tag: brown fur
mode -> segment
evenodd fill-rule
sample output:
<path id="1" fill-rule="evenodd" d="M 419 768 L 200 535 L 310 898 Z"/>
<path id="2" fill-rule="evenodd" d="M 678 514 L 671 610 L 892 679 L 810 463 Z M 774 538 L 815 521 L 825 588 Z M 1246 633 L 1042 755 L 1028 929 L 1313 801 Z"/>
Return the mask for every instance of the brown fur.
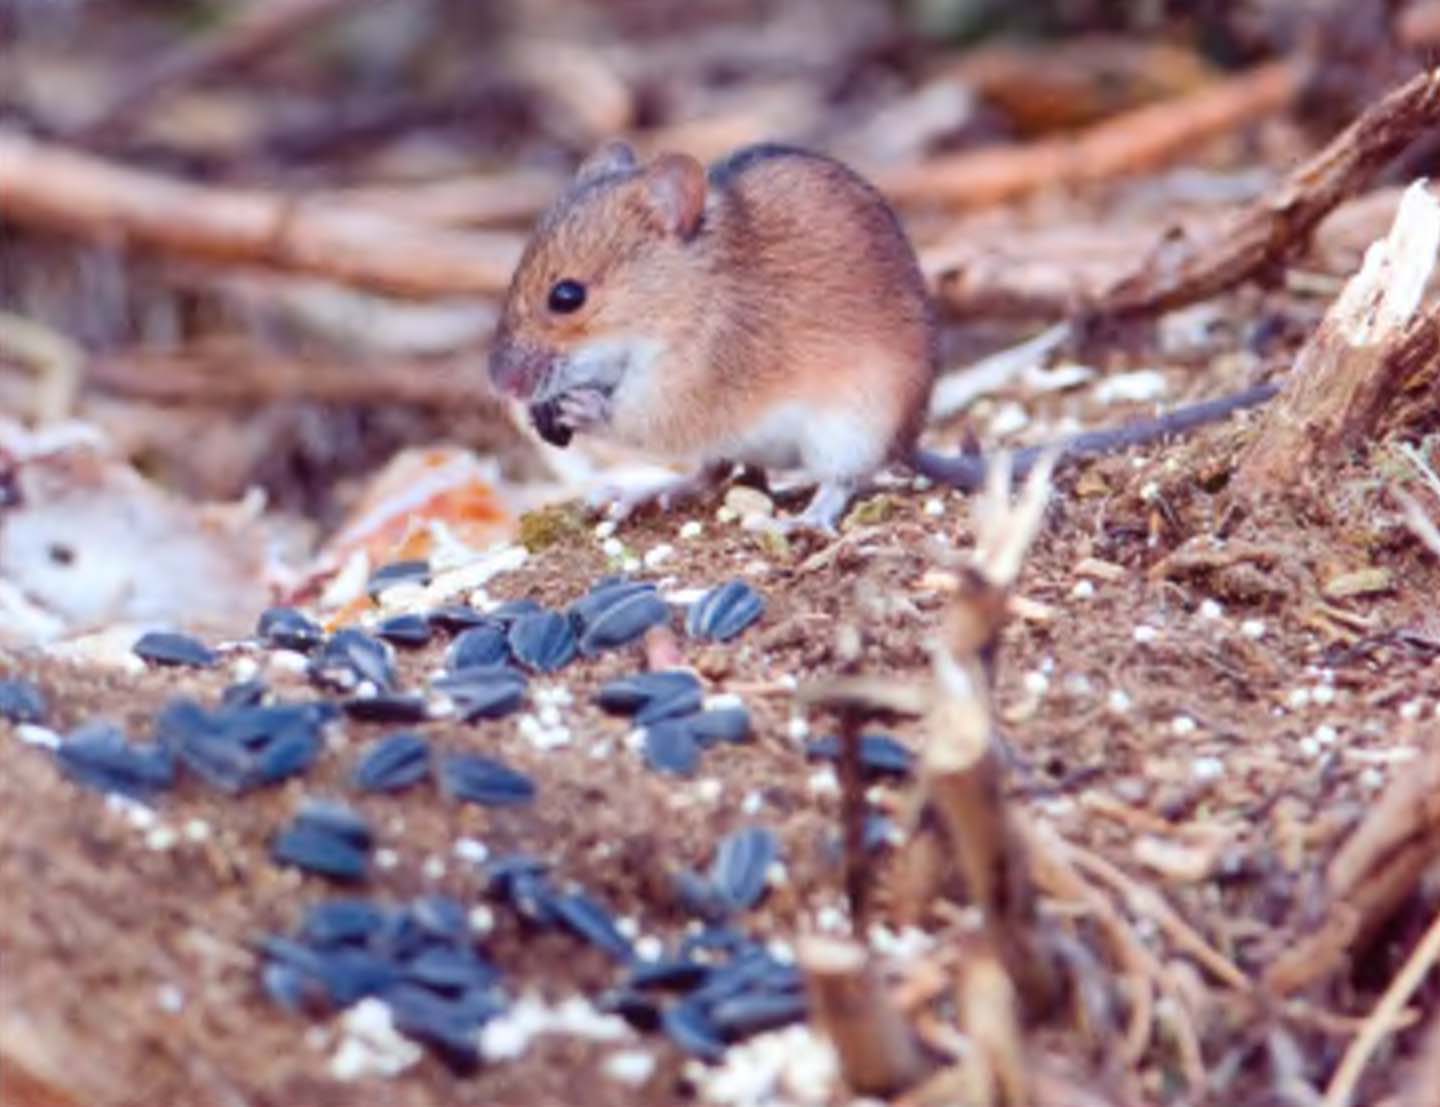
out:
<path id="1" fill-rule="evenodd" d="M 890 455 L 906 458 L 920 428 L 936 368 L 933 318 L 915 254 L 880 193 L 843 165 L 818 155 L 777 147 L 749 147 L 714 165 L 705 179 L 690 159 L 670 154 L 640 168 L 618 147 L 607 147 L 582 168 L 572 189 L 543 217 L 523 257 L 506 302 L 493 364 L 498 383 L 525 400 L 533 397 L 554 360 L 597 338 L 642 336 L 660 343 L 655 389 L 614 411 L 618 436 L 661 453 L 681 455 L 740 436 L 780 405 L 799 403 L 818 411 L 850 411 Z M 582 281 L 589 291 L 585 305 L 570 315 L 556 314 L 546 307 L 550 288 L 564 278 Z M 691 209 L 704 199 L 703 215 Z"/>

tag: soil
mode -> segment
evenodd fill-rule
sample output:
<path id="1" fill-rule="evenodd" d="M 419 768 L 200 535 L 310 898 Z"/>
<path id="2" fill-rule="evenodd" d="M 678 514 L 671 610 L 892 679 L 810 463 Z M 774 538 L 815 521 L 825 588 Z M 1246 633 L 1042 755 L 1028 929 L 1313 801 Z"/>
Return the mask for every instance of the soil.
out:
<path id="1" fill-rule="evenodd" d="M 397 1077 L 346 1083 L 329 1074 L 335 1025 L 284 1013 L 261 992 L 255 942 L 292 929 L 308 906 L 336 891 L 326 880 L 275 866 L 266 845 L 304 796 L 342 796 L 367 817 L 399 862 L 374 872 L 363 893 L 390 902 L 437 890 L 477 903 L 482 876 L 453 852 L 457 837 L 541 855 L 645 933 L 672 939 L 688 922 L 670 887 L 673 872 L 706 864 L 720 835 L 753 821 L 780 834 L 787 878 L 743 921 L 756 934 L 791 942 L 841 901 L 835 794 L 811 787 L 816 768 L 796 740 L 788 681 L 832 673 L 834 629 L 844 620 L 862 627 L 865 672 L 923 679 L 928 638 L 948 600 L 932 540 L 963 551 L 971 544 L 970 501 L 954 492 L 897 488 L 870 503 L 823 557 L 813 541 L 783 551 L 715 516 L 718 497 L 679 514 L 630 522 L 617 535 L 635 555 L 669 542 L 676 553 L 649 576 L 698 587 L 742 575 L 769 600 L 763 620 L 730 645 L 684 648 L 713 691 L 739 690 L 755 720 L 753 740 L 708 751 L 695 781 L 656 774 L 623 741 L 628 726 L 590 703 L 599 682 L 643 667 L 639 646 L 573 664 L 552 680 L 573 690 L 572 744 L 542 753 L 521 736 L 515 720 L 422 726 L 439 749 L 491 752 L 533 776 L 540 792 L 532 807 L 493 810 L 442 802 L 428 783 L 398 796 L 360 796 L 346 783 L 360 748 L 392 727 L 345 722 L 345 740 L 302 778 L 236 800 L 187 777 L 156 809 L 176 841 L 163 849 L 100 796 L 62 779 L 47 751 L 21 743 L 0 723 L 6 766 L 0 777 L 0 955 L 5 993 L 0 1034 L 33 1043 L 30 1071 L 7 1075 L 6 1102 L 117 1104 L 667 1104 L 693 1097 L 684 1056 L 658 1034 L 620 1044 L 542 1037 L 523 1057 L 460 1079 L 429 1055 Z M 1384 497 L 1383 454 L 1328 478 L 1300 516 L 1282 506 L 1254 513 L 1232 502 L 1225 479 L 1254 415 L 1176 443 L 1067 469 L 1016 591 L 1044 609 L 1006 627 L 997 669 L 997 708 L 1016 759 L 1007 788 L 1018 807 L 1157 889 L 1215 947 L 1254 977 L 1306 929 L 1316 873 L 1434 724 L 1440 631 L 1431 605 L 1440 577 Z M 56 732 L 103 717 L 144 738 L 157 709 L 177 694 L 213 703 L 233 673 L 151 670 L 138 677 L 22 656 L 0 664 L 46 689 Z M 501 909 L 484 945 L 514 994 L 533 989 L 552 999 L 603 993 L 616 971 L 602 955 L 568 934 L 525 929 Z M 597 540 L 550 547 L 490 587 L 491 595 L 565 605 L 608 570 Z M 1337 1015 L 1363 1016 L 1412 944 L 1417 920 L 1404 911 L 1339 993 Z M 1224 841 L 1220 874 L 1193 881 L 1146 868 L 1135 842 L 1157 836 L 1181 842 Z M 1145 1059 L 1145 1100 L 1180 1103 L 1171 1045 L 1159 1038 Z M 1248 1056 L 1265 1024 L 1250 1021 L 1203 1045 L 1211 1067 Z M 1340 573 L 1370 566 L 1391 574 L 1383 592 L 1327 600 L 1323 586 Z M 619 1048 L 650 1051 L 659 1063 L 638 1089 L 605 1074 L 604 1060 Z M 1362 1086 L 1366 1103 L 1394 1088 L 1412 1037 L 1401 1033 Z M 1242 1065 L 1204 1103 L 1258 1102 L 1263 1079 Z M 1041 1040 L 1055 1054 L 1083 1057 L 1085 1040 L 1060 1017 Z M 441 664 L 444 642 L 401 655 L 407 686 Z M 1348 1039 L 1309 1027 L 1294 1031 L 1332 1064 Z M 313 696 L 303 676 L 267 673 L 278 695 Z M 898 809 L 908 786 L 892 783 L 881 798 Z M 909 723 L 890 730 L 915 747 L 923 736 Z M 703 522 L 701 537 L 677 537 L 689 518 Z M 811 734 L 831 732 L 832 721 L 814 717 Z"/>

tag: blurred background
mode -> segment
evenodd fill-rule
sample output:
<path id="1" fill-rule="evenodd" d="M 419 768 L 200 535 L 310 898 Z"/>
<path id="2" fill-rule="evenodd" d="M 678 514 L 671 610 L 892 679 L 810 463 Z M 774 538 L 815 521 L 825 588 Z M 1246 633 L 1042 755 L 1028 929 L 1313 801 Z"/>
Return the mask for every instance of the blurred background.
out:
<path id="1" fill-rule="evenodd" d="M 258 485 L 272 506 L 333 528 L 355 504 L 367 476 L 404 446 L 450 441 L 496 460 L 505 481 L 553 473 L 553 458 L 487 396 L 482 359 L 505 281 L 529 223 L 578 161 L 603 138 L 626 133 L 646 151 L 675 147 L 709 159 L 750 141 L 779 139 L 828 150 L 876 177 L 897 202 L 933 273 L 939 273 L 1024 229 L 1051 228 L 1027 253 L 995 263 L 1012 276 L 1050 267 L 1029 292 L 1007 286 L 1000 311 L 948 301 L 947 354 L 954 365 L 1018 339 L 1054 311 L 1056 278 L 1081 297 L 1106 261 L 1094 238 L 1056 232 L 1110 222 L 1111 253 L 1132 260 L 1136 238 L 1189 206 L 1207 210 L 1243 202 L 1427 55 L 1437 6 L 1365 0 L 599 0 L 211 0 L 0 0 L 0 409 L 24 422 L 69 415 L 103 428 L 141 472 L 191 497 L 229 500 Z M 1170 105 L 1246 80 L 1228 117 L 1125 160 L 1057 178 L 1045 165 L 993 165 L 1001 181 L 987 191 L 953 161 L 983 151 L 1062 150 L 1067 139 Z"/>

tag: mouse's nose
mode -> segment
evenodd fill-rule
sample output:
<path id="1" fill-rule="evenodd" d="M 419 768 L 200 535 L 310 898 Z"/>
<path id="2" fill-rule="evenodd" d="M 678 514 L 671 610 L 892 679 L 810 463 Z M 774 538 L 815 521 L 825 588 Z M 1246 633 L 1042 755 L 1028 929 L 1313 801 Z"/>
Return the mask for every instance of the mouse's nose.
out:
<path id="1" fill-rule="evenodd" d="M 502 336 L 497 339 L 491 351 L 488 365 L 490 378 L 495 387 L 501 392 L 521 400 L 527 400 L 534 395 L 535 391 L 543 377 L 545 368 L 549 359 L 541 352 Z"/>

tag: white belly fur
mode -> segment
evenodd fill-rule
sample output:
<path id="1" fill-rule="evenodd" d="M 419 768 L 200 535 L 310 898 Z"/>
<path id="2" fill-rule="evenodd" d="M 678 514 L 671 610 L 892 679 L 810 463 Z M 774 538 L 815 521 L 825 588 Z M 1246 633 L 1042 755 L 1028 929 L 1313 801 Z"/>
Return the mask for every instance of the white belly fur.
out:
<path id="1" fill-rule="evenodd" d="M 879 467 L 884 461 L 885 443 L 877 438 L 873 422 L 849 412 L 796 403 L 783 405 L 770 412 L 747 431 L 722 445 L 715 459 L 734 460 L 769 469 L 799 469 L 820 480 L 843 480 L 865 476 Z"/>

